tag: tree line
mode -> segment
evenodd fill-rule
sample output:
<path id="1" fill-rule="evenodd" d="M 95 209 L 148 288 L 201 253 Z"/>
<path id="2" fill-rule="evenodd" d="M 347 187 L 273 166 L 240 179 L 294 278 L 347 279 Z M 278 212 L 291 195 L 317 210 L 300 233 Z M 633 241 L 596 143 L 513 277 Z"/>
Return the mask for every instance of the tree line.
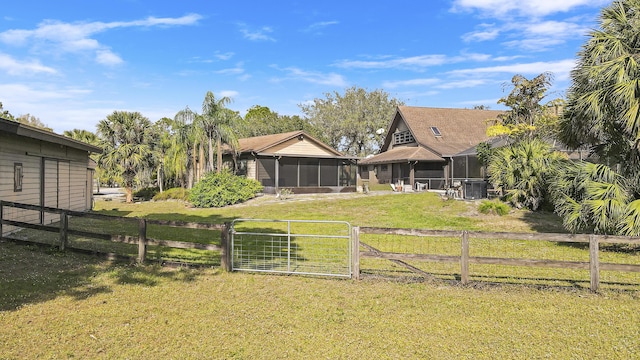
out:
<path id="1" fill-rule="evenodd" d="M 103 153 L 91 155 L 98 165 L 96 174 L 101 184 L 120 184 L 126 189 L 128 202 L 133 199 L 133 187 L 157 186 L 161 192 L 166 188 L 179 187 L 190 189 L 207 173 L 223 170 L 222 155 L 225 149 L 237 149 L 238 139 L 293 131 L 302 130 L 348 155 L 363 156 L 377 152 L 384 139 L 376 130 L 386 127 L 397 106 L 404 104 L 381 90 L 368 91 L 355 86 L 345 90 L 344 95 L 337 92 L 325 94 L 326 99 L 315 99 L 312 104 L 300 105 L 303 116 L 281 115 L 265 106 L 256 105 L 248 109 L 244 117 L 227 106 L 231 101 L 229 97 L 216 98 L 211 91 L 206 93 L 199 112 L 186 107 L 176 112 L 173 118 L 163 118 L 153 122 L 139 112 L 115 111 L 98 122 L 96 133 L 80 129 L 64 131 L 63 135 L 103 148 Z M 15 118 L 0 105 L 3 118 L 50 130 L 36 118 L 29 115 Z"/>
<path id="2" fill-rule="evenodd" d="M 577 65 L 571 73 L 572 84 L 564 98 L 541 104 L 553 80 L 550 72 L 529 79 L 519 74 L 512 77 L 510 94 L 497 102 L 510 109 L 492 120 L 487 135 L 505 140 L 506 146 L 495 147 L 496 142 L 481 143 L 477 148 L 478 159 L 486 166 L 489 179 L 502 193 L 502 199 L 517 207 L 556 211 L 569 231 L 640 236 L 640 66 L 638 60 L 640 45 L 640 0 L 617 0 L 601 10 L 598 29 L 592 31 L 578 54 Z M 222 170 L 222 148 L 235 148 L 239 138 L 257 136 L 296 130 L 304 130 L 336 149 L 348 155 L 363 156 L 376 153 L 385 138 L 376 129 L 386 127 L 400 101 L 381 90 L 369 91 L 353 86 L 341 94 L 334 92 L 300 106 L 305 117 L 280 115 L 263 106 L 255 105 L 244 116 L 226 107 L 231 98 L 217 98 L 209 91 L 205 96 L 200 114 L 188 108 L 176 112 L 175 118 L 164 118 L 153 123 L 138 112 L 115 111 L 99 122 L 96 134 L 83 130 L 65 131 L 65 135 L 102 147 L 104 152 L 96 156 L 99 179 L 105 183 L 119 182 L 126 187 L 129 202 L 134 183 L 143 186 L 155 183 L 162 189 L 168 187 L 191 188 L 204 174 Z M 572 160 L 557 150 L 558 143 L 570 150 L 583 150 L 589 153 L 587 159 Z M 1 117 L 14 119 L 0 104 Z"/>

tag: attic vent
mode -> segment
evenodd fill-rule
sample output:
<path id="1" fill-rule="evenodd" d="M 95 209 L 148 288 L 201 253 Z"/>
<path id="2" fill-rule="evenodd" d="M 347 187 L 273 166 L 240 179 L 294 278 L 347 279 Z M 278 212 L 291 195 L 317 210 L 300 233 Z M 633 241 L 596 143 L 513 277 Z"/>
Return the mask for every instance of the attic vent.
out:
<path id="1" fill-rule="evenodd" d="M 432 125 L 431 130 L 436 137 L 438 137 L 442 136 L 438 128 L 434 126 L 433 127 Z"/>

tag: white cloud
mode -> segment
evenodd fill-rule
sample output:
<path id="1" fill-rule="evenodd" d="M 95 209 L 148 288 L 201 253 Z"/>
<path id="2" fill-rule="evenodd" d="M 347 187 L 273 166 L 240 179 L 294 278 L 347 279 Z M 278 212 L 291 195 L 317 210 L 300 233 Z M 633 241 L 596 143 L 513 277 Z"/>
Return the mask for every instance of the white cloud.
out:
<path id="1" fill-rule="evenodd" d="M 107 46 L 102 45 L 91 36 L 111 29 L 133 27 L 176 26 L 191 25 L 197 23 L 202 17 L 196 13 L 177 18 L 165 18 L 149 17 L 145 19 L 126 22 L 83 22 L 69 23 L 53 20 L 46 20 L 42 22 L 33 30 L 11 29 L 0 33 L 0 42 L 15 46 L 23 46 L 31 43 L 39 47 L 48 47 L 50 51 L 61 52 L 74 52 L 95 51 L 95 58 L 98 63 L 112 65 L 124 62 L 121 58 L 110 51 Z"/>
<path id="2" fill-rule="evenodd" d="M 456 81 L 448 81 L 436 86 L 437 88 L 442 89 L 451 89 L 470 88 L 484 85 L 488 82 L 483 79 L 466 79 L 468 80 Z"/>
<path id="3" fill-rule="evenodd" d="M 339 24 L 339 22 L 337 21 L 324 21 L 322 22 L 317 22 L 308 26 L 308 27 L 303 30 L 303 32 L 307 32 L 320 33 L 321 30 L 329 26 Z"/>
<path id="4" fill-rule="evenodd" d="M 399 58 L 377 61 L 345 60 L 340 61 L 333 65 L 340 67 L 345 68 L 383 69 L 396 68 L 421 68 L 430 66 L 441 65 L 447 62 L 447 58 L 445 55 L 435 54 L 433 55 L 424 55 L 411 57 Z"/>
<path id="5" fill-rule="evenodd" d="M 4 70 L 10 75 L 29 75 L 41 73 L 56 74 L 57 72 L 55 69 L 42 65 L 39 61 L 35 60 L 26 61 L 22 60 L 19 61 L 8 55 L 0 53 L 0 70 Z"/>
<path id="6" fill-rule="evenodd" d="M 558 61 L 540 62 L 524 63 L 508 65 L 467 69 L 455 70 L 448 73 L 454 75 L 468 75 L 492 73 L 503 73 L 529 75 L 537 75 L 545 72 L 549 72 L 553 73 L 554 77 L 559 80 L 568 80 L 571 71 L 575 66 L 576 64 L 574 59 L 567 59 Z"/>
<path id="7" fill-rule="evenodd" d="M 253 41 L 271 41 L 276 42 L 275 38 L 268 35 L 268 34 L 273 32 L 273 28 L 272 30 L 271 27 L 265 26 L 259 29 L 255 30 L 249 30 L 246 24 L 241 23 L 237 25 L 239 25 L 240 31 L 246 39 Z"/>
<path id="8" fill-rule="evenodd" d="M 120 57 L 109 50 L 107 49 L 104 49 L 96 51 L 96 62 L 103 65 L 109 65 L 107 66 L 118 65 L 124 62 L 123 61 Z"/>
<path id="9" fill-rule="evenodd" d="M 239 75 L 244 73 L 245 71 L 243 67 L 243 63 L 241 62 L 237 64 L 236 65 L 236 66 L 232 68 L 228 68 L 215 71 L 214 73 L 218 74 L 227 75 Z"/>
<path id="10" fill-rule="evenodd" d="M 238 91 L 230 90 L 223 90 L 219 92 L 220 97 L 227 97 L 232 99 L 238 96 L 239 94 L 239 92 Z"/>
<path id="11" fill-rule="evenodd" d="M 541 17 L 557 13 L 566 12 L 579 7 L 588 7 L 597 8 L 610 3 L 610 0 L 547 0 L 525 1 L 501 0 L 454 0 L 451 10 L 454 12 L 471 11 L 478 11 L 485 16 L 490 17 L 511 17 L 514 15 L 525 17 Z"/>
<path id="12" fill-rule="evenodd" d="M 306 71 L 295 67 L 291 67 L 282 69 L 272 66 L 277 69 L 283 71 L 287 73 L 286 80 L 297 80 L 311 83 L 315 84 L 326 85 L 336 87 L 345 87 L 347 83 L 343 76 L 335 73 L 325 73 Z M 273 81 L 281 81 L 285 79 L 273 79 Z"/>
<path id="13" fill-rule="evenodd" d="M 398 81 L 388 81 L 384 82 L 382 86 L 385 88 L 394 88 L 412 86 L 420 86 L 431 85 L 439 83 L 442 80 L 435 78 L 423 78 L 419 79 L 415 79 Z"/>
<path id="14" fill-rule="evenodd" d="M 462 39 L 466 42 L 485 41 L 492 40 L 498 37 L 500 33 L 500 29 L 495 26 L 495 24 L 479 24 L 479 30 L 467 33 L 462 36 Z"/>

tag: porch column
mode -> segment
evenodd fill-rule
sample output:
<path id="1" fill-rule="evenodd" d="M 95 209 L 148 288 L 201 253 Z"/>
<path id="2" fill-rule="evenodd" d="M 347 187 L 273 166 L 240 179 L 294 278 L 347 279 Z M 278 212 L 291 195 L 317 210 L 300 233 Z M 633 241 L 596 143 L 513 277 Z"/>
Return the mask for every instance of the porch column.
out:
<path id="1" fill-rule="evenodd" d="M 414 163 L 410 163 L 410 172 L 409 181 L 412 188 L 413 189 L 414 189 L 415 179 L 415 166 L 417 162 L 412 162 Z"/>
<path id="2" fill-rule="evenodd" d="M 274 165 L 275 163 L 275 183 L 274 183 L 276 195 L 279 191 L 279 159 L 277 156 L 275 159 Z"/>

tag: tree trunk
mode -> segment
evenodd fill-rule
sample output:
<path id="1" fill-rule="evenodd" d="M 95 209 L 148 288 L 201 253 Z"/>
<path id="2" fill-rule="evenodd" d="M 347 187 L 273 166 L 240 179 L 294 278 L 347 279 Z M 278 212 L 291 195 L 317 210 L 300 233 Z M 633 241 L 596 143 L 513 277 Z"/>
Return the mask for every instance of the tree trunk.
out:
<path id="1" fill-rule="evenodd" d="M 209 171 L 213 171 L 214 170 L 213 157 L 214 153 L 213 152 L 213 141 L 212 136 L 209 136 L 208 141 L 209 162 Z"/>
<path id="2" fill-rule="evenodd" d="M 126 203 L 132 203 L 133 201 L 132 186 L 130 185 L 126 185 L 125 189 L 126 193 Z"/>
<path id="3" fill-rule="evenodd" d="M 202 178 L 206 172 L 206 162 L 205 157 L 204 146 L 201 144 L 199 148 L 199 152 L 198 173 L 198 180 L 202 179 Z"/>
<path id="4" fill-rule="evenodd" d="M 164 192 L 163 191 L 163 187 L 162 170 L 162 165 L 158 167 L 157 172 L 157 181 L 160 193 Z"/>
<path id="5" fill-rule="evenodd" d="M 220 136 L 218 136 L 216 140 L 217 152 L 217 170 L 216 168 L 217 173 L 220 173 L 222 169 L 222 151 L 221 147 L 222 147 Z"/>

